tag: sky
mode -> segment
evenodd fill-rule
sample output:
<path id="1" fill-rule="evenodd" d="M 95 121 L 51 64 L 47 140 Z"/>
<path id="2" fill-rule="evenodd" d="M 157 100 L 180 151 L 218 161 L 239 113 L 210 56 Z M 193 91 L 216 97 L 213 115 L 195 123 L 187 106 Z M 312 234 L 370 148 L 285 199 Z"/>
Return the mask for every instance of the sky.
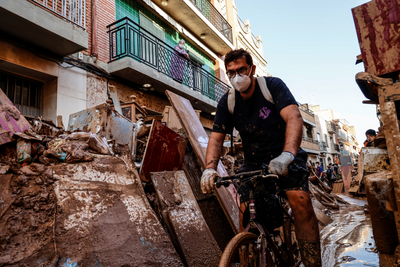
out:
<path id="1" fill-rule="evenodd" d="M 264 57 L 268 63 L 266 68 L 270 74 L 283 80 L 292 92 L 298 102 L 320 105 L 321 109 L 332 109 L 342 117 L 348 120 L 350 124 L 355 126 L 358 141 L 361 145 L 365 138 L 365 131 L 372 128 L 378 130 L 379 124 L 376 114 L 376 105 L 361 104 L 365 98 L 355 81 L 355 74 L 365 71 L 362 63 L 355 65 L 357 55 L 361 54 L 353 19 L 351 9 L 369 1 L 366 0 L 252 0 L 236 0 L 239 17 L 244 21 L 249 19 L 252 32 L 255 36 L 260 35 L 263 43 Z"/>

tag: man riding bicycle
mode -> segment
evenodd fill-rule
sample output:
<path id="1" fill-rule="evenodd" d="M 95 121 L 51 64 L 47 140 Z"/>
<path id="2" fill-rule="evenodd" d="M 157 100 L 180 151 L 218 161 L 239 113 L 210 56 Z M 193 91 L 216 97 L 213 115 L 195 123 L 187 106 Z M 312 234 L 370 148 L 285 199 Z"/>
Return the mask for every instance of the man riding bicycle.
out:
<path id="1" fill-rule="evenodd" d="M 223 96 L 219 101 L 212 131 L 207 148 L 206 159 L 207 165 L 201 179 L 201 186 L 203 193 L 210 193 L 214 188 L 214 183 L 218 174 L 216 170 L 218 164 L 225 135 L 232 133 L 233 128 L 238 130 L 242 140 L 244 152 L 244 164 L 240 167 L 239 172 L 244 172 L 260 170 L 263 163 L 268 164 L 269 173 L 280 175 L 278 187 L 285 192 L 294 216 L 296 235 L 301 254 L 302 260 L 305 266 L 321 266 L 321 254 L 318 223 L 312 205 L 307 181 L 301 184 L 295 183 L 288 175 L 288 166 L 293 162 L 301 167 L 306 168 L 307 153 L 300 148 L 303 130 L 303 121 L 295 99 L 283 81 L 278 78 L 268 77 L 258 78 L 254 77 L 256 67 L 253 63 L 251 55 L 243 49 L 230 51 L 225 57 L 225 65 L 229 79 L 234 89 Z M 246 208 L 248 199 L 248 189 L 242 186 L 238 192 L 241 197 L 241 215 Z M 242 215 L 240 221 L 240 230 L 244 231 Z"/>

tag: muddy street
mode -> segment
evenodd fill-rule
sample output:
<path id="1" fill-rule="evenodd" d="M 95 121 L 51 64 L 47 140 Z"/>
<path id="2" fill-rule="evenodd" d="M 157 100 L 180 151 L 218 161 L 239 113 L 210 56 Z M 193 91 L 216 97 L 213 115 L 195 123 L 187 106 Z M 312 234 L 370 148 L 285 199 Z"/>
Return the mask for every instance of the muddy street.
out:
<path id="1" fill-rule="evenodd" d="M 342 194 L 339 196 L 351 204 L 341 206 L 339 210 L 331 210 L 331 217 L 334 221 L 321 230 L 321 242 L 322 248 L 323 266 L 382 266 L 396 266 L 396 256 L 381 255 L 377 252 L 373 236 L 371 221 L 370 215 L 364 211 L 367 200 L 366 198 L 354 198 Z"/>

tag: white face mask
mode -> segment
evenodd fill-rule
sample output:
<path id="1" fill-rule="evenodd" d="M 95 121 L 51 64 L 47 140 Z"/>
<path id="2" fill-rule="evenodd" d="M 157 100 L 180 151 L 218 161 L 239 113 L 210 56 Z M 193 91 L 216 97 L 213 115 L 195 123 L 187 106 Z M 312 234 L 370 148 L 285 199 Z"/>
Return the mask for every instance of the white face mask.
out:
<path id="1" fill-rule="evenodd" d="M 179 47 L 182 48 L 184 47 L 184 44 L 179 44 Z"/>
<path id="2" fill-rule="evenodd" d="M 251 71 L 250 72 L 248 76 L 243 76 L 236 74 L 230 81 L 234 89 L 240 92 L 242 92 L 246 91 L 249 87 L 252 81 L 250 77 Z"/>

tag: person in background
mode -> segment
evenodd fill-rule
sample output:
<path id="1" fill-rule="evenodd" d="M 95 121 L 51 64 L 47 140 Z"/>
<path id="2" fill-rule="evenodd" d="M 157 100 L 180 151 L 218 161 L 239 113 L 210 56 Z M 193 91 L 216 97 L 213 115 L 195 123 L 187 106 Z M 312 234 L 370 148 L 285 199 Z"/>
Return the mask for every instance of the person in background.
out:
<path id="1" fill-rule="evenodd" d="M 334 174 L 334 170 L 332 166 L 332 163 L 330 163 L 327 168 L 326 173 L 328 179 L 331 183 L 335 181 L 336 179 L 335 175 Z"/>
<path id="2" fill-rule="evenodd" d="M 370 130 L 367 130 L 365 134 L 366 134 L 366 138 L 367 138 L 364 142 L 364 146 L 367 147 L 373 147 L 373 143 L 376 136 L 376 131 L 372 129 L 368 129 Z"/>
<path id="3" fill-rule="evenodd" d="M 321 178 L 322 172 L 323 172 L 322 165 L 321 167 L 319 162 L 316 162 L 316 173 L 319 178 Z"/>
<path id="4" fill-rule="evenodd" d="M 339 171 L 338 164 L 335 163 L 333 166 L 333 171 L 335 176 L 336 176 L 340 173 L 337 172 Z"/>
<path id="5" fill-rule="evenodd" d="M 187 52 L 184 48 L 185 44 L 185 40 L 181 39 L 178 44 L 174 47 L 175 52 L 172 56 L 172 60 L 170 70 L 170 74 L 173 79 L 181 83 L 183 82 L 184 76 L 184 71 L 187 59 L 189 58 L 189 56 Z"/>

